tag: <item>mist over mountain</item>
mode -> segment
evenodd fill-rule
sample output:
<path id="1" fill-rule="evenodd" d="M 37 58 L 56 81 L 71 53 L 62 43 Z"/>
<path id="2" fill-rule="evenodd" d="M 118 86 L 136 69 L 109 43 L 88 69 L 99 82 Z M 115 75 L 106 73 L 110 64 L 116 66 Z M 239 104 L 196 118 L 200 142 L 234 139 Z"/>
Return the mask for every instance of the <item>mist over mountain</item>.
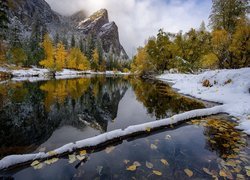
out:
<path id="1" fill-rule="evenodd" d="M 85 48 L 91 44 L 99 47 L 102 49 L 104 56 L 108 57 L 112 54 L 113 58 L 118 60 L 126 60 L 129 58 L 123 47 L 120 42 L 118 28 L 115 22 L 110 22 L 108 12 L 106 9 L 99 10 L 88 17 L 84 11 L 79 11 L 69 16 L 62 15 L 52 10 L 48 3 L 44 0 L 19 0 L 17 1 L 11 0 L 9 4 L 10 4 L 9 18 L 10 20 L 10 27 L 14 27 L 20 30 L 22 33 L 23 38 L 30 36 L 35 27 L 39 25 L 43 28 L 43 31 L 47 32 L 54 38 L 58 35 L 65 39 L 69 43 L 72 36 L 76 37 L 76 42 L 83 41 L 84 47 Z"/>

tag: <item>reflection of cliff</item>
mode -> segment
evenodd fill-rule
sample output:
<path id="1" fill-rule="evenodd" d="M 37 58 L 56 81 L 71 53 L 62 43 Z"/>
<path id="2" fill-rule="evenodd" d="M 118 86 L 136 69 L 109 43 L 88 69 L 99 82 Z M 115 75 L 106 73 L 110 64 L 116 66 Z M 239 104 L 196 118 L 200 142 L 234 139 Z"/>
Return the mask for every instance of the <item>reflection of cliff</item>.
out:
<path id="1" fill-rule="evenodd" d="M 0 102 L 0 158 L 8 154 L 21 153 L 26 153 L 34 151 L 37 147 L 48 139 L 54 131 L 56 129 L 61 126 L 70 125 L 82 130 L 86 126 L 90 126 L 103 132 L 106 131 L 108 122 L 116 117 L 119 102 L 127 90 L 128 83 L 121 79 L 91 78 L 89 79 L 79 79 L 67 80 L 51 81 L 40 83 L 22 83 L 0 86 L 0 97 L 4 97 Z"/>
<path id="2" fill-rule="evenodd" d="M 204 104 L 194 99 L 183 96 L 177 93 L 168 85 L 164 83 L 158 82 L 148 82 L 143 80 L 137 79 L 131 79 L 131 83 L 136 95 L 137 99 L 138 100 L 143 103 L 143 104 L 147 109 L 148 113 L 155 115 L 157 119 L 159 119 L 172 116 L 172 115 L 191 110 L 195 109 L 204 108 Z"/>

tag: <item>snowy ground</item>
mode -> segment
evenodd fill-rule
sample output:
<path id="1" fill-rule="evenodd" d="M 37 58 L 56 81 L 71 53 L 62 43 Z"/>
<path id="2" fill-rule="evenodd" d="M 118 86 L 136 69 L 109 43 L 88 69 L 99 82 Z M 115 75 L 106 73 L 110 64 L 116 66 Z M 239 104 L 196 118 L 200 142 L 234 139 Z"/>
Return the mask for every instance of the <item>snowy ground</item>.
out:
<path id="1" fill-rule="evenodd" d="M 170 82 L 174 84 L 172 87 L 178 89 L 178 92 L 184 94 L 188 95 L 205 100 L 210 101 L 221 103 L 223 104 L 223 112 L 227 113 L 235 117 L 239 122 L 238 128 L 250 135 L 250 72 L 250 68 L 242 68 L 244 69 L 232 70 L 224 70 L 208 71 L 204 73 L 198 75 L 182 74 L 164 74 L 156 78 L 161 79 L 159 80 Z M 204 80 L 209 80 L 212 87 L 205 87 L 201 84 L 203 84 Z"/>
<path id="2" fill-rule="evenodd" d="M 27 81 L 27 80 L 32 82 L 35 81 L 44 80 L 48 80 L 50 76 L 50 73 L 48 69 L 45 69 L 34 67 L 28 69 L 10 70 L 6 68 L 1 68 L 0 66 L 0 72 L 5 72 L 11 74 L 12 74 L 13 77 L 12 80 L 17 81 Z M 96 72 L 88 70 L 89 71 L 79 71 L 67 69 L 63 69 L 62 71 L 58 72 L 55 73 L 55 78 L 57 79 L 61 79 L 76 78 L 87 74 L 94 75 L 98 75 L 102 74 L 107 75 L 128 75 L 131 73 L 123 73 L 119 71 L 117 72 L 112 71 L 100 72 Z"/>

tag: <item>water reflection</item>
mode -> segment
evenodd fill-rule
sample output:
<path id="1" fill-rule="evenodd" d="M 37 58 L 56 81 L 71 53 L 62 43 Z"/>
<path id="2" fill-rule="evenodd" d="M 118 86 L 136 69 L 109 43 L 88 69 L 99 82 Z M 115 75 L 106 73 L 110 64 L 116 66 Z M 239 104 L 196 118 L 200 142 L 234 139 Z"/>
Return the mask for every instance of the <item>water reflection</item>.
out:
<path id="1" fill-rule="evenodd" d="M 189 98 L 181 95 L 179 94 L 175 91 L 168 85 L 164 83 L 157 81 L 148 81 L 137 79 L 132 79 L 131 82 L 133 88 L 135 92 L 137 99 L 138 100 L 143 103 L 143 104 L 147 109 L 148 113 L 154 116 L 158 119 L 161 119 L 167 117 L 173 116 L 174 114 L 178 114 L 182 112 L 188 111 L 190 110 L 203 108 L 205 107 L 203 103 L 194 99 Z"/>
<path id="2" fill-rule="evenodd" d="M 190 110 L 204 107 L 203 103 L 190 98 L 179 95 L 168 85 L 155 81 L 145 81 L 138 79 L 117 78 L 96 77 L 65 80 L 54 80 L 33 83 L 25 82 L 10 82 L 0 85 L 0 158 L 10 154 L 28 153 L 42 151 L 49 151 L 67 143 L 94 136 L 107 131 L 171 116 L 175 114 Z M 37 170 L 30 166 L 6 172 L 6 176 L 11 176 L 17 179 L 75 179 L 79 178 L 92 179 L 189 179 L 184 169 L 190 169 L 193 173 L 193 178 L 202 179 L 215 178 L 225 174 L 229 177 L 236 178 L 237 174 L 247 177 L 245 167 L 249 165 L 249 149 L 247 149 L 248 138 L 234 128 L 236 124 L 228 121 L 228 116 L 226 120 L 216 117 L 190 121 L 192 124 L 185 124 L 166 130 L 154 132 L 149 136 L 143 136 L 130 139 L 119 145 L 113 144 L 111 148 L 90 152 L 84 155 L 79 152 L 65 156 L 60 159 L 43 162 L 41 169 Z M 138 166 L 135 171 L 125 170 L 135 162 Z M 162 175 L 157 175 L 152 171 L 160 171 Z"/>
<path id="3" fill-rule="evenodd" d="M 18 83 L 9 82 L 9 83 L 0 85 L 0 132 L 1 136 L 0 141 L 0 157 L 3 157 L 9 154 L 29 153 L 34 151 L 52 135 L 57 128 L 65 126 L 70 126 L 82 130 L 88 126 L 104 133 L 107 129 L 108 122 L 112 120 L 116 117 L 119 102 L 124 95 L 129 85 L 127 81 L 117 78 L 111 78 L 97 77 L 95 78 L 87 78 L 64 80 L 53 80 L 45 82 L 29 83 L 28 82 Z"/>
<path id="4" fill-rule="evenodd" d="M 187 124 L 185 123 L 175 128 L 154 132 L 149 136 L 139 136 L 128 140 L 119 145 L 113 144 L 106 148 L 95 151 L 80 151 L 64 156 L 60 159 L 54 159 L 43 162 L 39 165 L 33 167 L 29 166 L 19 171 L 6 172 L 5 176 L 11 176 L 17 179 L 23 179 L 28 177 L 30 179 L 79 179 L 169 179 L 190 179 L 190 178 L 185 172 L 186 168 L 192 171 L 192 179 L 214 179 L 227 177 L 229 179 L 235 179 L 238 177 L 248 178 L 245 167 L 249 166 L 249 151 L 244 144 L 235 142 L 241 150 L 238 152 L 240 159 L 230 158 L 226 160 L 219 156 L 217 152 L 223 152 L 223 146 L 215 146 L 209 141 L 213 134 L 207 134 L 207 129 L 212 128 L 217 131 L 220 131 L 220 125 L 224 125 L 224 122 L 231 126 L 235 123 L 227 122 L 216 116 L 210 118 L 195 120 Z M 244 140 L 249 140 L 244 134 L 228 126 L 225 126 L 228 132 L 235 133 Z M 217 137 L 217 143 L 222 142 L 231 145 L 229 137 L 226 141 L 222 135 Z M 136 170 L 128 170 L 132 165 L 136 165 Z M 223 119 L 228 119 L 229 117 L 223 115 Z M 156 174 L 160 171 L 160 175 Z M 213 125 L 206 125 L 212 123 Z"/>

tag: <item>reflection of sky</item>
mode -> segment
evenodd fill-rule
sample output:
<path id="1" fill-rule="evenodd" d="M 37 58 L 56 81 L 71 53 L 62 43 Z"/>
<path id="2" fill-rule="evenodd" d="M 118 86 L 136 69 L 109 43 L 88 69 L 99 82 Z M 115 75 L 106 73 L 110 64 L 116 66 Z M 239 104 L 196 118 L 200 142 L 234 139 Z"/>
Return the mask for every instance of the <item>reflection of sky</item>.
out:
<path id="1" fill-rule="evenodd" d="M 64 14 L 71 14 L 81 9 L 85 10 L 88 15 L 102 8 L 108 9 L 110 18 L 111 20 L 116 22 L 119 28 L 121 41 L 129 55 L 133 54 L 136 47 L 143 45 L 146 39 L 150 36 L 156 35 L 157 31 L 161 28 L 169 32 L 177 32 L 181 30 L 188 31 L 191 27 L 198 28 L 203 19 L 208 25 L 208 19 L 212 5 L 211 0 L 75 0 L 71 1 L 67 0 L 45 0 L 51 5 L 52 9 Z"/>
<path id="2" fill-rule="evenodd" d="M 120 128 L 124 128 L 123 129 L 131 125 L 139 124 L 155 120 L 155 118 L 151 118 L 147 113 L 147 111 L 145 107 L 141 103 L 136 100 L 136 97 L 132 88 L 129 88 L 124 96 L 120 102 L 118 108 L 117 119 L 116 117 L 115 123 L 110 123 L 108 127 L 108 130 Z"/>

